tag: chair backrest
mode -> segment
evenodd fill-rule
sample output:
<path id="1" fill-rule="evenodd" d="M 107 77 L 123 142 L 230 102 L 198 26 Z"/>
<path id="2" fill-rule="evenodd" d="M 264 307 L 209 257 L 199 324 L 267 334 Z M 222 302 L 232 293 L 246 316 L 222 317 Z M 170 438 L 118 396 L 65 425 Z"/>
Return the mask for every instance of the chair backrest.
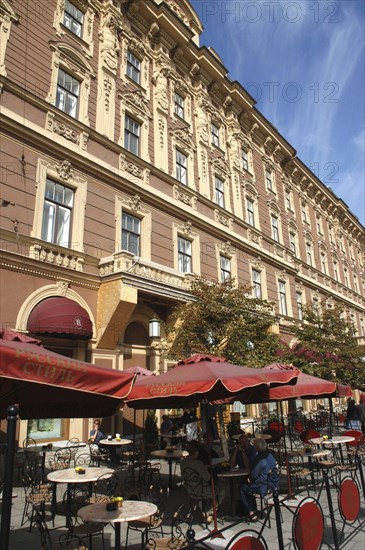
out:
<path id="1" fill-rule="evenodd" d="M 91 455 L 87 453 L 83 453 L 79 455 L 78 455 L 75 460 L 75 466 L 90 466 L 92 461 Z"/>
<path id="2" fill-rule="evenodd" d="M 344 436 L 347 436 L 354 437 L 354 441 L 349 442 L 348 441 L 347 446 L 353 447 L 352 446 L 356 447 L 361 446 L 364 441 L 365 443 L 365 437 L 360 430 L 347 430 L 341 434 Z"/>
<path id="3" fill-rule="evenodd" d="M 63 448 L 65 449 L 58 449 L 54 454 L 49 460 L 49 465 L 52 470 L 55 470 L 66 469 L 70 467 L 70 463 L 72 456 L 71 449 L 67 448 Z"/>
<path id="4" fill-rule="evenodd" d="M 309 440 L 315 438 L 317 438 L 321 436 L 319 432 L 315 430 L 309 429 L 307 429 L 300 433 L 300 438 L 303 443 L 308 443 Z"/>
<path id="5" fill-rule="evenodd" d="M 230 540 L 228 544 L 225 548 L 225 550 L 241 550 L 245 549 L 260 550 L 269 550 L 266 542 L 260 533 L 256 531 L 250 529 L 246 529 L 238 533 Z"/>
<path id="6" fill-rule="evenodd" d="M 23 444 L 23 448 L 31 447 L 32 446 L 36 446 L 37 443 L 36 442 L 33 438 L 28 437 L 24 439 Z"/>
<path id="7" fill-rule="evenodd" d="M 186 505 L 182 504 L 174 513 L 171 522 L 170 532 L 167 537 L 160 538 L 150 538 L 147 546 L 149 550 L 165 549 L 167 548 L 177 550 L 184 548 L 186 548 L 186 532 L 191 527 L 192 517 L 187 510 Z"/>
<path id="8" fill-rule="evenodd" d="M 80 438 L 74 437 L 68 440 L 66 444 L 66 447 L 70 447 L 79 446 L 80 440 L 78 439 Z"/>
<path id="9" fill-rule="evenodd" d="M 83 507 L 90 503 L 90 498 L 88 490 L 83 488 L 78 488 L 75 490 L 69 487 L 65 492 L 63 498 L 63 510 L 66 518 L 66 522 L 68 526 L 73 526 L 79 523 L 83 523 L 79 519 L 77 515 L 78 510 Z"/>
<path id="10" fill-rule="evenodd" d="M 183 481 L 184 486 L 190 497 L 197 498 L 206 498 L 203 488 L 205 484 L 204 480 L 195 469 L 187 467 L 183 467 L 185 468 L 181 468 L 181 474 Z"/>
<path id="11" fill-rule="evenodd" d="M 95 495 L 101 495 L 110 497 L 115 496 L 120 496 L 116 494 L 117 484 L 117 479 L 116 475 L 102 474 L 97 480 L 94 485 L 94 489 Z"/>

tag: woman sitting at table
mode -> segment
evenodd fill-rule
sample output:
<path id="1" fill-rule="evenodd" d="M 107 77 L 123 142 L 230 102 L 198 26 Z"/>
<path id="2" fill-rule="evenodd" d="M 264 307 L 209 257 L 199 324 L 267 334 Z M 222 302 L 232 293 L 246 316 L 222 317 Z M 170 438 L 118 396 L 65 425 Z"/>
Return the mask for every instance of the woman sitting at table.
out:
<path id="1" fill-rule="evenodd" d="M 275 458 L 271 455 L 267 449 L 266 440 L 258 438 L 255 442 L 255 447 L 257 451 L 257 455 L 253 462 L 248 482 L 242 485 L 240 490 L 244 514 L 249 522 L 255 522 L 258 520 L 257 513 L 256 500 L 254 494 L 266 495 L 269 490 L 278 489 L 279 485 L 279 474 L 277 470 L 277 464 Z"/>
<path id="2" fill-rule="evenodd" d="M 231 468 L 237 467 L 247 469 L 251 468 L 254 461 L 256 457 L 257 452 L 254 446 L 251 445 L 248 436 L 245 434 L 241 434 L 235 447 L 232 453 L 230 458 L 230 462 Z"/>
<path id="3" fill-rule="evenodd" d="M 99 446 L 99 444 L 100 440 L 105 439 L 107 439 L 106 438 L 105 434 L 101 431 L 100 426 L 100 420 L 96 419 L 94 419 L 93 424 L 93 428 L 90 432 L 89 443 L 95 445 Z"/>

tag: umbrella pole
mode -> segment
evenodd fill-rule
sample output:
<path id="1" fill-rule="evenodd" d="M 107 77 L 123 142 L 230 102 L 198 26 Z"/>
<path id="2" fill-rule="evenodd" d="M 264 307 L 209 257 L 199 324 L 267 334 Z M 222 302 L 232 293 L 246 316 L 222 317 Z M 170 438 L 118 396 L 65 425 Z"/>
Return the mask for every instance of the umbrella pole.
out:
<path id="1" fill-rule="evenodd" d="M 292 497 L 292 490 L 290 472 L 288 462 L 287 454 L 286 437 L 285 427 L 284 422 L 282 406 L 282 402 L 280 400 L 279 402 L 280 414 L 282 423 L 283 425 L 283 438 L 284 446 L 285 464 L 287 473 L 288 491 L 288 495 L 287 495 L 289 498 Z"/>
<path id="2" fill-rule="evenodd" d="M 329 435 L 331 439 L 333 435 L 333 424 L 334 418 L 333 403 L 332 399 L 330 396 L 329 401 L 330 414 L 329 417 Z"/>
<path id="3" fill-rule="evenodd" d="M 18 411 L 18 407 L 14 405 L 7 408 L 7 445 L 5 458 L 4 479 L 2 510 L 1 521 L 0 544 L 0 548 L 3 550 L 8 550 L 9 544 L 9 538 L 11 519 L 12 496 L 13 486 L 13 469 L 15 450 L 16 426 Z"/>

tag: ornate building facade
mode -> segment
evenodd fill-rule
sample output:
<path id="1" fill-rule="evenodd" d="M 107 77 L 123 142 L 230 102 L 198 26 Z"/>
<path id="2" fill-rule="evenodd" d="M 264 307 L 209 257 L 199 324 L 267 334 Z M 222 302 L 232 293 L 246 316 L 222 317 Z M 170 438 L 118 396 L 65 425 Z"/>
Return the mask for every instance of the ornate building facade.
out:
<path id="1" fill-rule="evenodd" d="M 3 326 L 38 335 L 48 348 L 118 370 L 139 364 L 153 370 L 166 367 L 162 346 L 151 341 L 147 330 L 150 319 L 166 320 L 172 305 L 188 299 L 191 273 L 222 281 L 229 277 L 251 284 L 255 295 L 273 302 L 273 326 L 289 339 L 293 324 L 301 321 L 304 304 L 321 299 L 344 302 L 358 330 L 359 338 L 365 338 L 365 299 L 364 228 L 344 203 L 311 172 L 296 155 L 296 151 L 255 107 L 255 102 L 238 82 L 232 81 L 215 51 L 198 45 L 203 26 L 187 0 L 139 0 L 0 0 L 1 166 L 1 313 Z M 60 422 L 57 437 L 87 436 L 88 422 Z M 21 433 L 42 430 L 22 422 Z M 109 429 L 121 430 L 119 417 L 115 417 Z"/>

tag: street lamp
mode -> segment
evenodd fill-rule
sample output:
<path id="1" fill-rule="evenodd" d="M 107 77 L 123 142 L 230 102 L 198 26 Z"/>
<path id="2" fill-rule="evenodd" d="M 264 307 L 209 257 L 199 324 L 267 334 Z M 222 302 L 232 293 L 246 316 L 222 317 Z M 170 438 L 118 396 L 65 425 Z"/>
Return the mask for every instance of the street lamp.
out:
<path id="1" fill-rule="evenodd" d="M 158 319 L 154 318 L 149 321 L 149 337 L 154 339 L 156 338 L 160 338 L 160 322 Z"/>

